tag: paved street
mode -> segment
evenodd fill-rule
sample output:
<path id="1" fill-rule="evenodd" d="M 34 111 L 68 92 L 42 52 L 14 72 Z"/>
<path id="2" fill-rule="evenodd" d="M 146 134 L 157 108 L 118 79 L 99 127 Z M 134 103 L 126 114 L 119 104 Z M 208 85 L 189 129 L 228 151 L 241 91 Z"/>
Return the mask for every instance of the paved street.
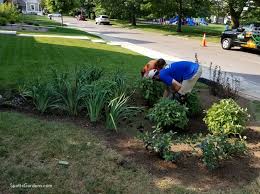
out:
<path id="1" fill-rule="evenodd" d="M 79 28 L 88 32 L 96 33 L 104 39 L 110 41 L 125 43 L 130 43 L 137 46 L 137 48 L 144 48 L 144 52 L 149 52 L 149 53 L 142 53 L 149 57 L 150 50 L 151 50 L 164 56 L 171 56 L 170 60 L 174 61 L 177 60 L 194 60 L 195 53 L 197 53 L 201 64 L 207 68 L 211 62 L 215 65 L 220 65 L 223 71 L 231 72 L 240 77 L 243 90 L 248 92 L 250 96 L 254 96 L 260 98 L 260 55 L 256 52 L 250 52 L 240 51 L 240 49 L 234 49 L 230 51 L 226 51 L 222 49 L 220 44 L 213 43 L 209 43 L 207 47 L 200 47 L 201 42 L 196 40 L 192 40 L 180 37 L 162 35 L 158 33 L 146 32 L 140 30 L 114 27 L 107 25 L 97 25 L 92 22 L 88 22 L 78 21 L 73 18 L 65 17 L 64 20 L 68 26 Z"/>

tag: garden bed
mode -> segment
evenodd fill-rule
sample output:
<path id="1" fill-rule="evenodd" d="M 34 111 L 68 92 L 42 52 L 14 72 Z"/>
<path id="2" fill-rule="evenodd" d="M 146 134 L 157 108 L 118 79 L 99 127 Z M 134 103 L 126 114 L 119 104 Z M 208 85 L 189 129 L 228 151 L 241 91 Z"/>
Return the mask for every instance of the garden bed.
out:
<path id="1" fill-rule="evenodd" d="M 217 190 L 226 188 L 233 189 L 247 185 L 254 181 L 258 178 L 260 165 L 260 146 L 259 142 L 260 136 L 260 128 L 258 123 L 251 120 L 249 127 L 245 135 L 247 136 L 247 144 L 249 151 L 247 155 L 233 158 L 222 163 L 220 168 L 210 172 L 203 164 L 201 160 L 201 152 L 194 153 L 192 148 L 188 145 L 182 143 L 172 146 L 172 151 L 177 152 L 181 152 L 181 155 L 176 162 L 168 162 L 163 160 L 156 154 L 145 149 L 143 144 L 136 136 L 140 130 L 151 130 L 152 124 L 145 116 L 144 112 L 140 113 L 130 121 L 129 120 L 121 121 L 119 126 L 118 133 L 116 133 L 106 130 L 102 121 L 94 124 L 86 120 L 85 112 L 76 117 L 69 117 L 65 115 L 49 114 L 39 115 L 30 104 L 24 103 L 22 99 L 17 96 L 9 105 L 1 106 L 2 111 L 19 111 L 31 116 L 38 117 L 44 120 L 51 121 L 65 122 L 69 121 L 81 127 L 86 128 L 103 140 L 106 146 L 115 150 L 121 154 L 125 159 L 119 164 L 128 169 L 134 163 L 141 167 L 146 169 L 153 176 L 155 184 L 164 189 L 176 185 L 183 186 L 192 190 L 201 191 Z M 178 136 L 183 138 L 190 137 L 199 133 L 206 134 L 207 128 L 203 121 L 203 115 L 190 119 L 188 126 L 182 131 L 178 131 Z M 215 102 L 219 101 L 219 98 L 211 95 L 208 89 L 198 89 L 200 98 L 202 103 L 203 109 L 207 109 Z M 135 93 L 130 103 L 137 106 L 146 106 L 145 102 L 138 93 Z M 249 107 L 250 100 L 239 98 L 238 102 L 241 107 Z"/>

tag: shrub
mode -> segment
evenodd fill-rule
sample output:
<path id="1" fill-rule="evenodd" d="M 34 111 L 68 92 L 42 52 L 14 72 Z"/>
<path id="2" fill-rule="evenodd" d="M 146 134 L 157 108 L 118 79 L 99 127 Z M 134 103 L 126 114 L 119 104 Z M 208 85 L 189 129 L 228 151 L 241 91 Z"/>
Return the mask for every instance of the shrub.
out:
<path id="1" fill-rule="evenodd" d="M 53 104 L 53 100 L 52 87 L 48 84 L 44 83 L 40 83 L 38 80 L 35 84 L 31 87 L 26 95 L 32 98 L 33 103 L 37 110 L 42 114 L 49 108 L 51 108 Z"/>
<path id="2" fill-rule="evenodd" d="M 164 159 L 168 161 L 172 161 L 176 159 L 177 154 L 171 151 L 171 147 L 173 138 L 175 134 L 176 133 L 171 132 L 171 131 L 167 133 L 162 133 L 160 128 L 158 128 L 151 132 L 148 132 L 148 131 L 139 135 L 139 138 L 144 142 L 146 149 L 150 149 L 157 153 Z"/>
<path id="3" fill-rule="evenodd" d="M 188 116 L 195 116 L 200 115 L 202 111 L 201 102 L 200 103 L 199 97 L 197 93 L 197 92 L 192 91 L 194 92 L 188 94 L 187 97 L 187 99 L 185 105 L 188 109 Z"/>
<path id="4" fill-rule="evenodd" d="M 186 107 L 181 105 L 178 101 L 174 100 L 166 99 L 161 99 L 149 112 L 148 117 L 149 115 L 150 120 L 156 123 L 158 127 L 162 127 L 162 128 L 170 126 L 178 127 L 183 129 L 187 124 L 188 122 L 187 113 L 187 109 Z"/>
<path id="5" fill-rule="evenodd" d="M 203 121 L 207 124 L 209 131 L 213 134 L 241 134 L 245 129 L 249 116 L 246 109 L 241 108 L 234 100 L 230 99 L 225 99 L 218 102 L 220 103 L 215 103 L 207 112 L 206 116 Z"/>
<path id="6" fill-rule="evenodd" d="M 241 139 L 233 139 L 229 138 L 225 135 L 216 136 L 210 135 L 208 135 L 202 142 L 200 146 L 199 147 L 201 148 L 203 156 L 203 161 L 205 165 L 206 165 L 208 169 L 212 170 L 218 167 L 219 167 L 221 161 L 224 160 L 228 159 L 235 155 L 240 155 L 245 153 L 246 151 L 246 145 L 244 139 L 240 138 Z"/>
<path id="7" fill-rule="evenodd" d="M 0 4 L 0 18 L 5 18 L 7 22 L 14 23 L 20 20 L 20 15 L 16 8 L 13 4 L 9 3 L 3 3 L 5 4 Z"/>
<path id="8" fill-rule="evenodd" d="M 3 17 L 0 17 L 0 26 L 5 26 L 7 23 L 7 19 Z"/>
<path id="9" fill-rule="evenodd" d="M 161 82 L 155 81 L 151 79 L 144 78 L 140 80 L 139 88 L 140 90 L 142 95 L 147 102 L 151 107 L 153 105 L 163 96 L 164 88 L 163 84 Z"/>
<path id="10" fill-rule="evenodd" d="M 109 129 L 113 129 L 117 131 L 117 123 L 118 123 L 120 119 L 129 117 L 140 110 L 142 109 L 138 107 L 132 107 L 127 105 L 128 99 L 129 101 L 129 96 L 125 96 L 125 94 L 124 93 L 119 96 L 111 100 L 108 106 L 106 117 L 106 128 Z"/>

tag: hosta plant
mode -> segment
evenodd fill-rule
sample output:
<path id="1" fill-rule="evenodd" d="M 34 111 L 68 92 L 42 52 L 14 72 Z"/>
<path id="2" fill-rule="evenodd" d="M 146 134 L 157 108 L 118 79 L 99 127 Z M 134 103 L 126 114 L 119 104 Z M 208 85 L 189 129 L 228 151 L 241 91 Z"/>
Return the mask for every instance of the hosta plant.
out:
<path id="1" fill-rule="evenodd" d="M 210 170 L 212 170 L 218 167 L 219 167 L 221 161 L 231 158 L 235 155 L 240 155 L 245 154 L 246 150 L 246 144 L 244 138 L 236 139 L 228 138 L 228 136 L 226 135 L 222 135 L 216 136 L 212 135 L 208 135 L 202 142 L 199 147 L 201 148 L 202 152 L 202 158 L 203 162 L 207 167 Z"/>
<path id="2" fill-rule="evenodd" d="M 218 102 L 220 103 L 216 103 L 206 112 L 206 116 L 204 120 L 208 127 L 209 131 L 213 134 L 240 134 L 245 130 L 246 126 L 246 122 L 247 122 L 249 118 L 249 114 L 248 114 L 246 109 L 241 108 L 233 99 L 225 99 Z"/>
<path id="3" fill-rule="evenodd" d="M 139 135 L 139 138 L 144 142 L 146 149 L 149 149 L 157 153 L 164 159 L 167 161 L 172 161 L 176 159 L 176 157 L 178 154 L 171 151 L 171 147 L 174 135 L 176 134 L 172 132 L 171 131 L 167 133 L 163 133 L 161 129 L 160 128 L 156 128 L 154 131 L 150 132 L 146 131 L 146 132 Z"/>
<path id="4" fill-rule="evenodd" d="M 127 103 L 129 99 L 129 96 L 126 96 L 124 93 L 119 96 L 111 100 L 107 108 L 106 121 L 106 128 L 109 129 L 113 129 L 117 131 L 118 130 L 117 126 L 120 119 L 124 118 L 128 118 L 140 111 L 141 109 L 142 108 L 138 107 L 129 106 Z"/>
<path id="5" fill-rule="evenodd" d="M 162 128 L 171 126 L 183 129 L 188 123 L 187 112 L 187 108 L 179 103 L 178 101 L 164 98 L 159 101 L 152 109 L 151 108 L 148 115 L 149 119 L 157 124 L 157 126 Z"/>
<path id="6" fill-rule="evenodd" d="M 188 116 L 196 116 L 201 114 L 202 112 L 202 108 L 200 100 L 198 95 L 197 92 L 194 91 L 192 92 L 188 94 L 187 93 L 187 98 L 185 104 L 185 105 L 188 109 Z"/>
<path id="7" fill-rule="evenodd" d="M 144 78 L 140 80 L 139 89 L 143 97 L 147 102 L 148 104 L 152 106 L 153 105 L 163 96 L 164 88 L 163 84 L 161 82 L 155 81 L 151 79 Z"/>

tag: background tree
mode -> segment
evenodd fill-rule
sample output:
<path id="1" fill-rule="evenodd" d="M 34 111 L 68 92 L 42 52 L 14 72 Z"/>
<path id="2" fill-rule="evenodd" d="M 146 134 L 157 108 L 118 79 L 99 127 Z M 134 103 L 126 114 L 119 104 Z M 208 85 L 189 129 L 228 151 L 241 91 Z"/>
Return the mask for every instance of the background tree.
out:
<path id="1" fill-rule="evenodd" d="M 229 13 L 231 17 L 232 23 L 232 28 L 238 28 L 240 24 L 240 21 L 239 21 L 244 8 L 247 4 L 248 0 L 225 0 L 227 4 Z"/>
<path id="2" fill-rule="evenodd" d="M 76 7 L 77 7 L 78 3 L 76 0 L 46 0 L 46 7 L 48 11 L 52 13 L 54 12 L 58 12 L 61 14 L 62 26 L 63 24 L 63 14 L 67 14 L 68 13 Z"/>

